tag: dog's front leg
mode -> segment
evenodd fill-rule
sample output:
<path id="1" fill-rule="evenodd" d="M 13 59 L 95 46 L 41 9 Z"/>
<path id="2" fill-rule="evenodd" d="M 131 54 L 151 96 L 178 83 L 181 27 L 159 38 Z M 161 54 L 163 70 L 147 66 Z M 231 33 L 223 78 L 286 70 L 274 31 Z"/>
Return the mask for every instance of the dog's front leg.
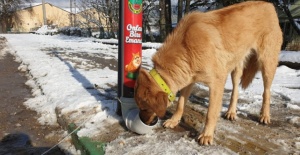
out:
<path id="1" fill-rule="evenodd" d="M 172 117 L 164 122 L 164 127 L 171 128 L 173 128 L 178 125 L 181 119 L 184 109 L 184 105 L 187 101 L 187 100 L 190 95 L 192 88 L 194 84 L 191 84 L 181 90 L 180 92 L 180 96 L 178 102 L 176 110 Z"/>
<path id="2" fill-rule="evenodd" d="M 238 66 L 233 70 L 231 74 L 232 80 L 233 88 L 231 96 L 230 104 L 228 110 L 225 115 L 226 118 L 230 120 L 235 120 L 236 118 L 236 110 L 238 98 L 238 90 L 240 79 L 243 73 L 242 66 Z"/>
<path id="3" fill-rule="evenodd" d="M 222 103 L 222 98 L 224 90 L 224 86 L 225 82 L 221 82 L 218 84 L 214 84 L 214 85 L 209 87 L 210 90 L 208 91 L 210 92 L 209 97 L 209 104 L 208 111 L 207 113 L 205 126 L 203 131 L 198 138 L 198 140 L 199 144 L 204 145 L 208 145 L 213 143 L 213 138 L 216 125 L 217 121 L 220 116 L 221 107 Z"/>

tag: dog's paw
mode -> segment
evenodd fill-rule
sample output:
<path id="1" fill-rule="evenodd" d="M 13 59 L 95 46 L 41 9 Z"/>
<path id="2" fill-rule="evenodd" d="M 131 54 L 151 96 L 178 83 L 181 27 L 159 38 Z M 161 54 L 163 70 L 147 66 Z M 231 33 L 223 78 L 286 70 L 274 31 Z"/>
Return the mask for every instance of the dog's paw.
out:
<path id="1" fill-rule="evenodd" d="M 163 123 L 163 125 L 164 127 L 169 128 L 173 128 L 178 125 L 180 121 L 178 120 L 169 119 L 167 120 Z"/>
<path id="2" fill-rule="evenodd" d="M 234 112 L 229 112 L 229 111 L 225 114 L 225 118 L 232 121 L 235 120 L 236 120 L 236 113 Z"/>
<path id="3" fill-rule="evenodd" d="M 270 124 L 271 123 L 270 119 L 270 115 L 261 115 L 260 118 L 260 123 L 266 124 Z"/>
<path id="4" fill-rule="evenodd" d="M 201 145 L 212 145 L 213 143 L 213 136 L 211 135 L 205 135 L 203 132 L 198 138 L 198 143 Z"/>

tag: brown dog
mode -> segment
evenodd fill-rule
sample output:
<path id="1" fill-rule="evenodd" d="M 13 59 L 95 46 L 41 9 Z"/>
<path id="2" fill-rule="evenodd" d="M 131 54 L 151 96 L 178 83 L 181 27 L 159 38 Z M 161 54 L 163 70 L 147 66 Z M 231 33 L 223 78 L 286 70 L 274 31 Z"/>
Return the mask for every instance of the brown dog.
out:
<path id="1" fill-rule="evenodd" d="M 198 138 L 200 144 L 212 144 L 215 127 L 220 114 L 224 87 L 228 74 L 231 73 L 233 86 L 233 90 L 231 98 L 230 106 L 226 114 L 227 119 L 234 120 L 236 116 L 236 107 L 238 96 L 238 85 L 240 81 L 242 86 L 245 89 L 251 82 L 258 70 L 261 70 L 263 78 L 264 86 L 263 101 L 261 111 L 260 122 L 266 124 L 270 123 L 270 88 L 278 63 L 278 56 L 280 52 L 282 41 L 282 34 L 276 12 L 272 4 L 265 2 L 245 2 L 221 9 L 205 13 L 195 12 L 186 15 L 179 23 L 173 33 L 169 35 L 164 43 L 153 56 L 152 60 L 154 64 L 154 68 L 169 87 L 173 94 L 180 90 L 180 95 L 176 111 L 171 118 L 165 121 L 163 126 L 172 128 L 178 125 L 183 113 L 184 104 L 190 95 L 193 84 L 197 82 L 201 82 L 209 87 L 209 105 L 206 119 L 205 128 Z M 161 88 L 153 77 L 145 70 L 141 68 L 135 87 L 135 99 L 140 111 L 140 116 L 143 122 L 150 124 L 156 116 L 163 117 L 169 104 L 168 94 Z"/>

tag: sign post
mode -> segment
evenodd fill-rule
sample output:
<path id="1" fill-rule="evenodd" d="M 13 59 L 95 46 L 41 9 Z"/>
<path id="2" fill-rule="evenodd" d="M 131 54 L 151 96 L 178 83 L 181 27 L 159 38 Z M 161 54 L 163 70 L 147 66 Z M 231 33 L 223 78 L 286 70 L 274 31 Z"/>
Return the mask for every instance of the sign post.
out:
<path id="1" fill-rule="evenodd" d="M 118 57 L 118 97 L 120 100 L 118 104 L 117 114 L 121 115 L 121 102 L 128 102 L 126 101 L 134 102 L 134 88 L 135 82 L 142 60 L 142 4 L 142 0 L 123 0 L 119 1 L 120 5 L 119 20 L 119 26 Z"/>

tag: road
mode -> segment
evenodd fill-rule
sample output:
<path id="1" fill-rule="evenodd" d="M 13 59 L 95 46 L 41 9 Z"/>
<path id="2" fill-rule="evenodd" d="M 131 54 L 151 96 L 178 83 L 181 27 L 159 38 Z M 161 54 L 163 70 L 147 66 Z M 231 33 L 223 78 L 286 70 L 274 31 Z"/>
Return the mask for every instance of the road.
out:
<path id="1" fill-rule="evenodd" d="M 13 59 L 15 59 L 12 55 L 5 52 L 5 44 L 6 40 L 0 37 L 0 107 L 0 140 L 1 138 L 0 147 L 0 154 L 41 154 L 43 153 L 56 144 L 57 144 L 59 139 L 62 131 L 59 126 L 44 126 L 38 123 L 37 119 L 38 115 L 36 112 L 26 108 L 23 104 L 26 100 L 31 97 L 31 90 L 28 86 L 24 85 L 27 80 L 26 74 L 19 71 L 18 68 L 20 64 Z M 56 147 L 51 151 L 47 154 L 54 154 L 61 155 L 66 154 Z"/>

